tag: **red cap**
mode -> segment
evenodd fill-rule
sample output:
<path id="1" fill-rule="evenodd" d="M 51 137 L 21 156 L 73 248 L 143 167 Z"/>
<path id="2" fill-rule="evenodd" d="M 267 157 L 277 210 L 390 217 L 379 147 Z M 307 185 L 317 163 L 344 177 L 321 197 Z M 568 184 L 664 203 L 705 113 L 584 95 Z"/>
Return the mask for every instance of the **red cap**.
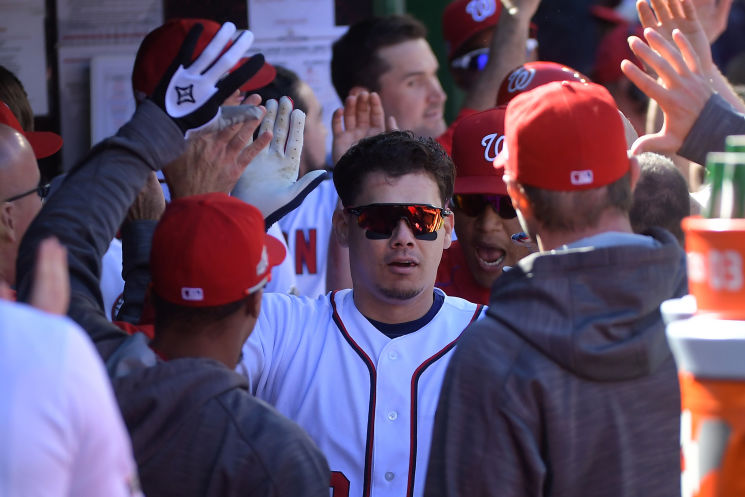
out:
<path id="1" fill-rule="evenodd" d="M 635 35 L 643 40 L 643 30 L 642 26 L 638 24 L 632 25 L 628 23 L 621 23 L 615 27 L 602 38 L 597 48 L 595 58 L 595 64 L 593 70 L 593 77 L 594 81 L 600 84 L 605 84 L 614 82 L 624 77 L 620 68 L 622 60 L 627 59 L 634 63 L 641 69 L 644 68 L 629 47 L 627 40 L 629 36 Z"/>
<path id="2" fill-rule="evenodd" d="M 612 183 L 628 173 L 630 168 L 623 124 L 615 102 L 607 90 L 598 84 L 562 81 L 549 83 L 518 96 L 508 104 L 505 119 L 506 138 L 504 147 L 494 166 L 504 166 L 505 174 L 522 184 L 555 191 L 572 191 L 596 188 Z"/>
<path id="3" fill-rule="evenodd" d="M 591 81 L 586 76 L 571 68 L 555 62 L 539 61 L 525 63 L 512 71 L 506 76 L 501 85 L 498 93 L 497 100 L 497 105 L 507 105 L 511 99 L 520 94 L 531 90 L 541 85 L 555 81 L 575 81 L 585 83 Z"/>
<path id="4" fill-rule="evenodd" d="M 132 84 L 136 100 L 141 100 L 153 94 L 158 84 L 164 75 L 169 65 L 178 54 L 182 44 L 191 28 L 198 22 L 205 26 L 196 44 L 192 61 L 197 58 L 219 30 L 221 25 L 214 21 L 205 19 L 172 19 L 149 33 L 143 40 L 137 52 L 132 75 Z M 276 70 L 267 63 L 252 77 L 239 88 L 245 92 L 260 88 L 270 83 L 276 77 Z M 246 59 L 242 59 L 234 68 L 238 68 Z"/>
<path id="5" fill-rule="evenodd" d="M 464 193 L 507 194 L 506 187 L 502 179 L 502 173 L 496 170 L 493 164 L 501 148 L 505 138 L 504 131 L 504 121 L 506 106 L 502 106 L 471 115 L 461 120 L 454 130 L 452 156 L 456 169 L 456 174 L 454 193 Z"/>
<path id="6" fill-rule="evenodd" d="M 448 58 L 451 59 L 461 46 L 465 42 L 473 36 L 486 29 L 496 26 L 500 15 L 502 6 L 500 0 L 457 0 L 447 5 L 443 13 L 443 36 L 446 42 L 448 53 Z"/>
<path id="7" fill-rule="evenodd" d="M 21 126 L 16 117 L 5 103 L 0 100 L 0 124 L 6 124 L 25 136 L 32 148 L 37 159 L 45 158 L 59 151 L 63 143 L 62 137 L 53 132 L 35 131 L 24 131 Z"/>
<path id="8" fill-rule="evenodd" d="M 154 233 L 151 251 L 150 266 L 152 274 L 153 289 L 160 298 L 175 304 L 192 307 L 218 306 L 237 301 L 260 288 L 270 277 L 271 269 L 284 259 L 285 250 L 280 241 L 266 234 L 263 216 L 257 208 L 223 193 L 211 193 L 176 199 L 169 204 Z"/>

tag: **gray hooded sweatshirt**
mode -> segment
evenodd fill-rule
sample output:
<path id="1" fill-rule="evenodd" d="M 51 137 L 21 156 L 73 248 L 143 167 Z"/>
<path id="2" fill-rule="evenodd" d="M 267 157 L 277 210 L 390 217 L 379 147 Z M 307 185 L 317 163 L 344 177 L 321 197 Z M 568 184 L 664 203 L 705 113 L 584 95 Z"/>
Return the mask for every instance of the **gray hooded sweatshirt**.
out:
<path id="1" fill-rule="evenodd" d="M 498 279 L 493 288 L 487 316 L 467 330 L 455 352 L 444 381 L 436 417 L 425 496 L 550 496 L 655 497 L 680 495 L 680 395 L 675 365 L 667 344 L 659 307 L 661 301 L 686 294 L 685 256 L 675 239 L 664 230 L 653 230 L 652 235 L 662 244 L 655 247 L 636 245 L 575 249 L 557 253 L 531 255 Z"/>

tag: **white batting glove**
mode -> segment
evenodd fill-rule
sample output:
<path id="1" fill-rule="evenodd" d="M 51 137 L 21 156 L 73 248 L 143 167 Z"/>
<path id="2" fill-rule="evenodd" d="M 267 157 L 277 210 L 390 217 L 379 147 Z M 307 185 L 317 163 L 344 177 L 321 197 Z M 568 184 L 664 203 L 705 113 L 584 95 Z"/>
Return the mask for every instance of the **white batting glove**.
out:
<path id="1" fill-rule="evenodd" d="M 287 97 L 281 97 L 279 105 L 275 99 L 265 102 L 266 114 L 260 128 L 260 133 L 273 130 L 273 139 L 270 146 L 261 151 L 245 169 L 233 190 L 232 195 L 258 208 L 264 216 L 266 227 L 270 226 L 299 205 L 306 196 L 322 181 L 325 174 L 323 170 L 309 172 L 298 181 L 300 157 L 302 151 L 305 114 L 299 110 L 292 110 L 292 101 Z"/>
<path id="2" fill-rule="evenodd" d="M 240 67 L 223 78 L 239 61 L 253 42 L 254 37 L 250 31 L 245 31 L 235 40 L 227 51 L 222 52 L 237 29 L 228 21 L 220 29 L 196 60 L 190 62 L 198 39 L 204 27 L 198 23 L 189 31 L 178 54 L 172 62 L 153 94 L 150 98 L 174 120 L 185 133 L 189 130 L 197 129 L 209 123 L 219 115 L 221 105 L 225 99 L 257 72 L 264 64 L 263 56 L 259 54 L 252 57 Z"/>

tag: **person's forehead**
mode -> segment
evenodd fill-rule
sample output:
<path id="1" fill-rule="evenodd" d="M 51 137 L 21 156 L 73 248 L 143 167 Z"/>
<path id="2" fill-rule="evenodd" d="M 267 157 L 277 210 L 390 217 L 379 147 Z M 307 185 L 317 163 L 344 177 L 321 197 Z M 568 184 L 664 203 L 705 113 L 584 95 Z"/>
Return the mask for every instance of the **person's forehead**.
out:
<path id="1" fill-rule="evenodd" d="M 401 78 L 420 73 L 428 74 L 437 72 L 438 66 L 438 62 L 431 48 L 426 40 L 422 38 L 418 38 L 380 48 L 376 54 L 387 64 L 388 69 L 382 76 L 392 76 Z"/>
<path id="2" fill-rule="evenodd" d="M 14 195 L 38 185 L 40 178 L 40 173 L 36 159 L 29 145 L 27 145 L 21 150 L 17 150 L 12 158 L 0 167 L 0 190 L 3 194 L 3 196 Z"/>
<path id="3" fill-rule="evenodd" d="M 311 87 L 305 82 L 301 80 L 298 91 L 298 94 L 307 107 L 308 113 L 319 110 L 321 106 L 320 103 Z"/>
<path id="4" fill-rule="evenodd" d="M 359 205 L 366 205 L 376 203 L 422 203 L 440 206 L 441 202 L 438 185 L 434 177 L 425 171 L 418 171 L 399 176 L 391 176 L 379 171 L 374 171 L 369 173 L 364 177 L 361 190 L 355 203 Z"/>

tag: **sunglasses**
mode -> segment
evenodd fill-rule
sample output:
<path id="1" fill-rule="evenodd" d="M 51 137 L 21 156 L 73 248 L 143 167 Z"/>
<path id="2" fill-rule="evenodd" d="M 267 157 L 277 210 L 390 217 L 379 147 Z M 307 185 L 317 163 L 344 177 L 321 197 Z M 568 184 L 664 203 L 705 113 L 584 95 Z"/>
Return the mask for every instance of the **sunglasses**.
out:
<path id="1" fill-rule="evenodd" d="M 488 61 L 489 55 L 489 48 L 480 48 L 453 59 L 450 64 L 452 68 L 465 70 L 480 71 L 484 69 Z"/>
<path id="2" fill-rule="evenodd" d="M 43 184 L 45 185 L 40 185 L 32 189 L 17 195 L 11 197 L 4 200 L 4 202 L 11 202 L 15 201 L 32 194 L 36 193 L 42 200 L 46 198 L 49 192 L 50 184 Z"/>
<path id="3" fill-rule="evenodd" d="M 426 204 L 403 204 L 381 203 L 355 207 L 348 207 L 344 209 L 345 213 L 357 216 L 357 223 L 359 227 L 365 230 L 367 239 L 387 239 L 391 237 L 395 228 L 399 225 L 401 219 L 405 219 L 416 239 L 427 240 L 436 240 L 437 232 L 444 224 L 444 218 L 452 214 L 450 210 Z"/>
<path id="4" fill-rule="evenodd" d="M 473 217 L 479 216 L 487 205 L 490 205 L 498 215 L 504 219 L 511 219 L 516 218 L 517 214 L 508 195 L 464 194 L 455 194 L 452 198 L 452 205 L 458 210 L 468 216 Z"/>

